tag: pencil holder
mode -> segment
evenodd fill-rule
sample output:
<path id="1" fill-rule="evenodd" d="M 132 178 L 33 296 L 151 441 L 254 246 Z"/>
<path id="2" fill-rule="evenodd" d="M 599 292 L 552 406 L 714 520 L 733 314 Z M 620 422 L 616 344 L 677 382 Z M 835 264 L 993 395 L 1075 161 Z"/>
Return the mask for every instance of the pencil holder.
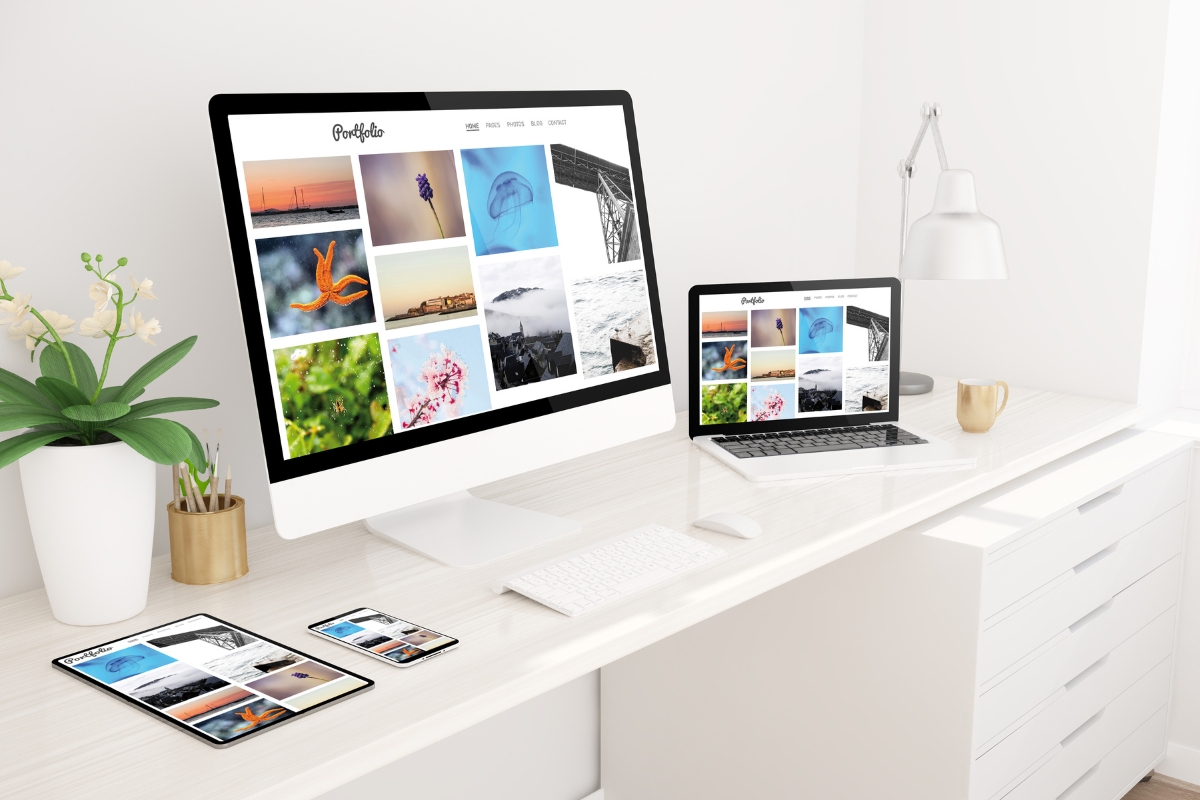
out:
<path id="1" fill-rule="evenodd" d="M 172 503 L 167 505 L 173 580 L 181 583 L 197 585 L 217 584 L 234 580 L 248 573 L 244 500 L 238 496 L 231 496 L 231 506 L 209 513 L 190 513 L 177 511 Z"/>

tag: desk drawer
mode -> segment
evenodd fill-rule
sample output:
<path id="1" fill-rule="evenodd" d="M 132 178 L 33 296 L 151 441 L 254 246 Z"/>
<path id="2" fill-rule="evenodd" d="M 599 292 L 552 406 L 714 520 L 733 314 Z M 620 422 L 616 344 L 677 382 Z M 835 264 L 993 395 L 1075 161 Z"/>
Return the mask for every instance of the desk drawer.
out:
<path id="1" fill-rule="evenodd" d="M 1045 753 L 1111 703 L 1158 664 L 1170 658 L 1173 639 L 1173 614 L 1165 614 L 1117 647 L 1059 689 L 1040 712 L 977 759 L 972 769 L 971 780 L 972 795 L 989 798 L 1023 773 Z"/>
<path id="2" fill-rule="evenodd" d="M 1061 583 L 991 625 L 986 620 L 980 643 L 978 682 L 981 686 L 1056 636 L 1087 623 L 1086 617 L 1132 583 L 1181 552 L 1186 506 L 1179 505 L 1077 566 L 1065 575 Z"/>
<path id="3" fill-rule="evenodd" d="M 981 602 L 985 619 L 1012 604 L 1185 500 L 1191 453 L 1184 453 L 1130 480 L 1118 488 L 1087 503 L 1003 548 L 1004 555 L 990 562 L 984 570 Z"/>
<path id="4" fill-rule="evenodd" d="M 1171 662 L 1169 658 L 1161 662 L 1099 713 L 1086 721 L 1054 746 L 1052 757 L 1031 775 L 1006 794 L 997 795 L 1005 800 L 1042 800 L 1057 798 L 1161 709 L 1165 726 L 1165 710 L 1170 686 Z"/>
<path id="5" fill-rule="evenodd" d="M 974 727 L 974 746 L 977 750 L 990 743 L 1070 681 L 1134 634 L 1142 635 L 1147 625 L 1166 626 L 1168 639 L 1174 626 L 1181 558 L 1175 557 L 1118 594 L 1107 609 L 1070 633 L 1065 639 L 977 698 Z"/>
<path id="6" fill-rule="evenodd" d="M 1151 765 L 1165 750 L 1167 711 L 1165 706 L 1084 774 L 1074 783 L 1059 795 L 1055 800 L 1115 800 L 1129 785 L 1131 781 L 1139 779 L 1148 771 Z"/>

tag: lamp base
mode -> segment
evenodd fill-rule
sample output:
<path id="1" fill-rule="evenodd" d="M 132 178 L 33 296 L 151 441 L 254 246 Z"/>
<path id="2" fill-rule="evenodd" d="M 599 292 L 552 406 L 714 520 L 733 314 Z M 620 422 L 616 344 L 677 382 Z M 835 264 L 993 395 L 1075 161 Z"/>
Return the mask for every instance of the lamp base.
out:
<path id="1" fill-rule="evenodd" d="M 934 387 L 934 381 L 932 377 L 920 373 L 901 371 L 900 380 L 899 394 L 904 395 L 917 395 L 931 392 Z"/>

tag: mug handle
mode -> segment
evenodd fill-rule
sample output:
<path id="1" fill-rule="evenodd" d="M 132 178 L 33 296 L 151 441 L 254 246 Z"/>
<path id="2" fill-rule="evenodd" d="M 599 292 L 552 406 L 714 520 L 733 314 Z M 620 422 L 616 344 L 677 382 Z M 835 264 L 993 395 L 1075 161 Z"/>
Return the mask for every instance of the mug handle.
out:
<path id="1" fill-rule="evenodd" d="M 1004 397 L 1001 404 L 995 413 L 997 417 L 1002 413 L 1006 406 L 1010 392 L 1008 384 L 1004 381 L 998 379 L 997 384 L 1004 388 Z"/>

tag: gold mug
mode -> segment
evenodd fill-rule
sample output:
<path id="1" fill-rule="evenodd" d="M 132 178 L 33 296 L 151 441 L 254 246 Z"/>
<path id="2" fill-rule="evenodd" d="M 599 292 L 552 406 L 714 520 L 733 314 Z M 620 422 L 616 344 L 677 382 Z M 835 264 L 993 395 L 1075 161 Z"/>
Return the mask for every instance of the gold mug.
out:
<path id="1" fill-rule="evenodd" d="M 980 433 L 987 432 L 993 425 L 997 416 L 1003 411 L 1009 398 L 1009 388 L 1006 382 L 987 379 L 968 378 L 958 381 L 957 392 L 957 420 L 965 432 Z M 1003 387 L 1004 391 L 1003 401 L 997 406 L 999 391 L 998 387 Z"/>

